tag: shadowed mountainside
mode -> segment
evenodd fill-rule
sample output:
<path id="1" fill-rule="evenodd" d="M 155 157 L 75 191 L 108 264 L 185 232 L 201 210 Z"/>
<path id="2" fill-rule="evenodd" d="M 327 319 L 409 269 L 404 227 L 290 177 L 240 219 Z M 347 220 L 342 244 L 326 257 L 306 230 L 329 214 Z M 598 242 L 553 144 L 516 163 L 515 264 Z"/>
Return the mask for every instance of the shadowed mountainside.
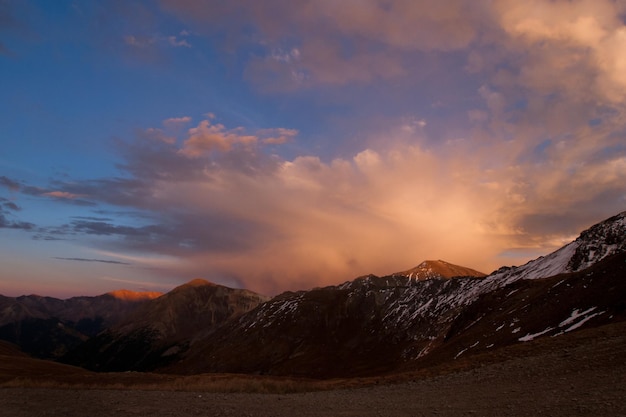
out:
<path id="1" fill-rule="evenodd" d="M 151 370 L 176 358 L 179 353 L 187 349 L 191 339 L 200 335 L 207 336 L 215 328 L 257 306 L 269 298 L 247 290 L 234 289 L 214 284 L 204 280 L 197 279 L 174 289 L 161 297 L 145 303 L 119 323 L 81 345 L 63 357 L 61 361 L 100 371 Z"/>
<path id="2" fill-rule="evenodd" d="M 122 290 L 93 297 L 75 297 L 64 300 L 34 295 L 15 297 L 0 296 L 0 339 L 16 344 L 25 352 L 40 358 L 58 358 L 87 339 L 94 336 L 103 330 L 120 322 L 142 304 L 161 295 L 161 293 L 147 293 Z"/>

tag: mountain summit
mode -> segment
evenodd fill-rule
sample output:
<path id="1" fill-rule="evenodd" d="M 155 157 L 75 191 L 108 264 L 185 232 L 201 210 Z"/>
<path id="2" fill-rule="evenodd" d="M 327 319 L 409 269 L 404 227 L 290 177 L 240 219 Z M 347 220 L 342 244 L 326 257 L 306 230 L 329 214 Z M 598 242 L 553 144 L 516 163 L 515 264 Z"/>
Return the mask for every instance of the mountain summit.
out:
<path id="1" fill-rule="evenodd" d="M 465 267 L 456 265 L 440 260 L 426 260 L 415 267 L 405 271 L 392 274 L 394 276 L 403 276 L 418 281 L 430 279 L 448 279 L 456 277 L 485 277 L 487 274 Z"/>

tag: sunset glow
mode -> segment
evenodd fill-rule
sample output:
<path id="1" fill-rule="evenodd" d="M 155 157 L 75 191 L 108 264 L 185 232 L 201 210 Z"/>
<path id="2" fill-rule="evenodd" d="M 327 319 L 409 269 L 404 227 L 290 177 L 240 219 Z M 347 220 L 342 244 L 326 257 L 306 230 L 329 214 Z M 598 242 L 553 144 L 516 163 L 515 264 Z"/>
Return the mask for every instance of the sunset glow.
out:
<path id="1" fill-rule="evenodd" d="M 0 2 L 0 69 L 3 98 L 0 102 L 0 294 L 95 295 L 122 288 L 135 291 L 164 291 L 197 277 L 266 294 L 336 284 L 367 273 L 386 274 L 410 268 L 427 259 L 441 259 L 488 273 L 503 265 L 517 265 L 546 254 L 575 238 L 582 229 L 626 209 L 626 2 L 618 0 L 448 1 L 380 0 L 344 1 L 210 1 L 202 0 L 120 1 L 8 1 Z"/>

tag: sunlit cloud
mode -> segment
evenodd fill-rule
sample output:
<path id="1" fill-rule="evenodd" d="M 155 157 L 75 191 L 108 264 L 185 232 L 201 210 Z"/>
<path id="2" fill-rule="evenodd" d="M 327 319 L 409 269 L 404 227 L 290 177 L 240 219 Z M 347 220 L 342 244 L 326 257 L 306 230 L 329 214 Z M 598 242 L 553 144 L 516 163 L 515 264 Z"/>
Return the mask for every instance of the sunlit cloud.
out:
<path id="1" fill-rule="evenodd" d="M 256 145 L 259 142 L 267 144 L 283 144 L 294 138 L 299 132 L 294 129 L 279 128 L 267 129 L 260 129 L 254 134 L 246 134 L 245 129 L 240 127 L 232 129 L 228 129 L 222 124 L 216 124 L 211 122 L 210 118 L 200 122 L 197 127 L 189 129 L 188 136 L 184 141 L 182 148 L 178 150 L 180 154 L 190 158 L 197 158 L 203 156 L 209 155 L 215 151 L 219 151 L 223 152 L 232 150 L 235 146 L 239 145 L 244 148 Z"/>
<path id="2" fill-rule="evenodd" d="M 79 197 L 78 195 L 71 193 L 63 191 L 51 191 L 43 194 L 44 196 L 56 198 L 61 199 L 75 199 Z"/>
<path id="3" fill-rule="evenodd" d="M 564 149 L 558 140 L 545 146 L 539 159 L 524 156 L 535 151 L 533 143 L 497 139 L 487 135 L 479 140 L 450 140 L 432 148 L 418 130 L 407 132 L 403 123 L 370 135 L 386 139 L 375 147 L 364 149 L 347 158 L 336 158 L 326 162 L 313 155 L 273 160 L 261 170 L 247 170 L 245 164 L 261 164 L 267 156 L 259 150 L 243 153 L 237 164 L 227 157 L 218 157 L 210 151 L 231 154 L 235 144 L 251 145 L 265 135 L 296 135 L 292 130 L 279 128 L 256 132 L 253 140 L 242 140 L 243 130 L 205 122 L 189 130 L 187 141 L 160 148 L 155 153 L 134 151 L 126 155 L 127 165 L 144 192 L 119 201 L 117 195 L 126 193 L 127 182 L 108 182 L 106 188 L 96 184 L 67 184 L 67 192 L 84 192 L 92 198 L 152 212 L 160 222 L 138 227 L 88 219 L 75 219 L 70 225 L 73 232 L 115 239 L 101 246 L 127 250 L 123 258 L 159 269 L 166 276 L 203 277 L 267 293 L 333 283 L 364 273 L 386 274 L 429 258 L 441 258 L 488 272 L 500 266 L 504 252 L 508 261 L 525 261 L 524 254 L 552 251 L 580 231 L 576 228 L 593 216 L 595 203 L 612 204 L 616 212 L 621 210 L 620 201 L 606 195 L 625 194 L 626 163 L 623 155 L 610 155 L 596 160 L 597 148 L 588 146 L 589 134 L 596 144 L 613 140 L 583 127 L 573 132 Z M 173 162 L 160 168 L 189 173 L 185 176 L 131 169 L 169 159 Z M 150 147 L 150 143 L 137 138 L 137 146 Z M 419 127 L 422 119 L 416 119 L 414 124 Z M 205 139 L 205 149 L 198 145 Z"/>
<path id="4" fill-rule="evenodd" d="M 181 117 L 169 118 L 163 121 L 163 125 L 167 127 L 178 127 L 187 124 L 191 122 L 192 118 L 188 116 L 185 116 Z"/>

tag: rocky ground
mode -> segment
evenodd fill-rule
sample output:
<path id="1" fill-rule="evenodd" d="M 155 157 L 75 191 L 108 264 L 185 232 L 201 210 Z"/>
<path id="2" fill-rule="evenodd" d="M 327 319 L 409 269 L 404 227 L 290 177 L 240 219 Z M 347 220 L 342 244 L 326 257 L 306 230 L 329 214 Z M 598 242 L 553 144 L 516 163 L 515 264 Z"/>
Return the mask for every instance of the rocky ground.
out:
<path id="1" fill-rule="evenodd" d="M 94 416 L 130 415 L 135 416 L 374 416 L 567 416 L 626 416 L 626 333 L 622 325 L 574 335 L 568 339 L 555 338 L 521 345 L 475 363 L 471 367 L 460 370 L 442 370 L 429 375 L 420 372 L 398 378 L 368 379 L 367 386 L 288 394 L 184 392 L 172 390 L 41 388 L 12 387 L 0 389 L 0 415 L 5 416 Z"/>

